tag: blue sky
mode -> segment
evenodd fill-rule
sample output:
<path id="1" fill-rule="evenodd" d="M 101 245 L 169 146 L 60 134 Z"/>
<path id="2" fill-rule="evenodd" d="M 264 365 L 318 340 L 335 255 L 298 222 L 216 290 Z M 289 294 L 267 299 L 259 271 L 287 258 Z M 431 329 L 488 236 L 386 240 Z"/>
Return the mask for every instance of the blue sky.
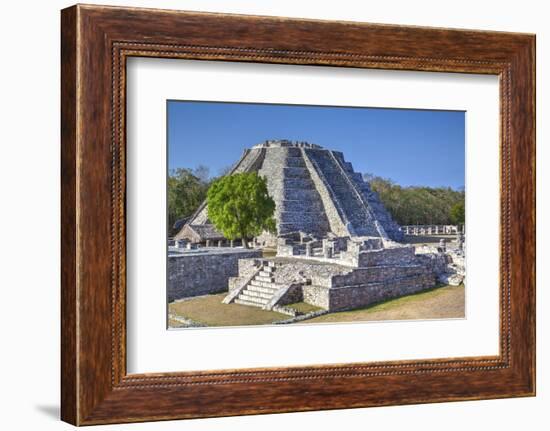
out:
<path id="1" fill-rule="evenodd" d="M 465 150 L 465 113 L 461 111 L 447 111 L 283 105 L 207 102 L 168 101 L 168 165 L 170 169 L 179 167 L 192 168 L 202 165 L 209 167 L 211 175 L 217 175 L 222 169 L 235 163 L 241 155 L 243 150 L 268 139 L 284 139 L 305 141 L 343 152 L 346 160 L 352 162 L 356 172 L 367 172 L 391 179 L 401 185 L 448 186 L 456 189 L 464 186 Z"/>

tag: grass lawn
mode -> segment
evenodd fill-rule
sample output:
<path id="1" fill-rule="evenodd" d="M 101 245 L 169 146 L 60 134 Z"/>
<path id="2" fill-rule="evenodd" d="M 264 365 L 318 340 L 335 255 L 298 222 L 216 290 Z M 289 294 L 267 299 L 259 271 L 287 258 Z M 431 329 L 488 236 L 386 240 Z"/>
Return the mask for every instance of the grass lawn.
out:
<path id="1" fill-rule="evenodd" d="M 465 318 L 465 292 L 464 285 L 438 287 L 424 292 L 382 302 L 365 308 L 342 312 L 330 313 L 300 322 L 302 324 L 394 320 L 432 319 L 443 318 Z M 226 293 L 193 298 L 169 304 L 169 313 L 207 326 L 238 326 L 271 324 L 278 321 L 286 320 L 290 317 L 284 314 L 253 307 L 236 304 L 223 304 L 222 301 Z M 308 313 L 320 309 L 312 305 L 301 302 L 287 305 L 303 313 Z M 169 328 L 186 327 L 186 324 L 174 319 L 169 319 Z"/>
<path id="2" fill-rule="evenodd" d="M 290 317 L 284 314 L 260 309 L 260 308 L 235 304 L 223 304 L 222 301 L 227 293 L 209 295 L 177 302 L 173 302 L 169 304 L 169 313 L 183 317 L 208 326 L 231 326 L 254 325 L 269 324 L 281 320 L 285 320 Z M 175 327 L 170 324 L 177 321 L 169 321 L 170 327 Z"/>
<path id="3" fill-rule="evenodd" d="M 304 302 L 297 302 L 299 303 L 295 303 L 286 305 L 286 307 L 295 309 L 297 311 L 302 314 L 305 314 L 321 310 L 321 308 Z"/>
<path id="4" fill-rule="evenodd" d="M 277 251 L 276 248 L 270 248 L 266 247 L 262 249 L 262 257 L 267 258 L 274 257 L 277 255 Z"/>
<path id="5" fill-rule="evenodd" d="M 327 314 L 305 321 L 309 323 L 326 323 L 368 321 L 425 319 L 448 318 L 465 318 L 465 292 L 464 285 L 459 286 L 443 286 L 419 293 L 395 299 L 390 300 L 361 309 Z"/>
<path id="6" fill-rule="evenodd" d="M 172 319 L 168 319 L 168 324 L 169 328 L 175 328 L 186 327 L 185 324 L 182 323 L 176 320 Z"/>

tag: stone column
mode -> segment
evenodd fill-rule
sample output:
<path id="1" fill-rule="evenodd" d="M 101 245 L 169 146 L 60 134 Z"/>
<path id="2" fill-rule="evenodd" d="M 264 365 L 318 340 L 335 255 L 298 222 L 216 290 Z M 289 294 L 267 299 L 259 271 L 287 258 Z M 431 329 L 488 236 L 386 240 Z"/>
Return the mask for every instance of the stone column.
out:
<path id="1" fill-rule="evenodd" d="M 311 242 L 309 242 L 305 244 L 305 255 L 308 257 L 312 256 L 312 246 Z"/>
<path id="2" fill-rule="evenodd" d="M 233 248 L 234 246 L 234 240 L 230 240 L 230 247 Z"/>
<path id="3" fill-rule="evenodd" d="M 210 247 L 211 245 L 211 244 L 210 240 L 207 239 L 205 243 L 206 248 L 207 247 Z"/>
<path id="4" fill-rule="evenodd" d="M 218 247 L 222 247 L 223 245 L 223 241 L 222 240 L 218 240 Z"/>

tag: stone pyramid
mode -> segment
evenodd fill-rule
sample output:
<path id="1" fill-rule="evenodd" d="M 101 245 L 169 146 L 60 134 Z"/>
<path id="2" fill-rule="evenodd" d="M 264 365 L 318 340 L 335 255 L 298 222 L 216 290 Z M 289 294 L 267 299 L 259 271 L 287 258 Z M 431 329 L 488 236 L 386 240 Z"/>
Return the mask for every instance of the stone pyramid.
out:
<path id="1" fill-rule="evenodd" d="M 394 222 L 376 194 L 363 179 L 361 174 L 354 172 L 352 164 L 346 161 L 341 152 L 329 150 L 310 143 L 275 140 L 262 143 L 246 150 L 229 174 L 255 171 L 267 179 L 268 191 L 276 204 L 275 216 L 277 227 L 277 236 L 282 237 L 302 233 L 321 238 L 330 236 L 347 237 L 375 237 L 401 241 L 403 235 L 398 225 Z M 193 242 L 222 239 L 223 237 L 208 220 L 207 203 L 203 203 L 175 237 L 175 239 L 187 239 Z"/>

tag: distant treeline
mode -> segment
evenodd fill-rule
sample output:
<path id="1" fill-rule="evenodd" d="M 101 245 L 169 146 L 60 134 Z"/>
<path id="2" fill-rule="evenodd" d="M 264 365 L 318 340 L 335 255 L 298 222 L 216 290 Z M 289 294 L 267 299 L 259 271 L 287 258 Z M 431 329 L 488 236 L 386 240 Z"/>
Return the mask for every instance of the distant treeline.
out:
<path id="1" fill-rule="evenodd" d="M 369 182 L 373 191 L 377 192 L 381 200 L 396 222 L 401 225 L 452 224 L 464 224 L 465 192 L 454 190 L 449 187 L 431 187 L 415 186 L 403 187 L 388 179 L 364 173 L 365 180 Z"/>
<path id="2" fill-rule="evenodd" d="M 375 176 L 371 174 L 364 174 L 365 180 L 369 181 L 373 190 L 379 194 L 381 200 L 397 223 L 401 225 L 426 224 L 462 224 L 464 220 L 464 191 L 457 191 L 450 188 L 412 187 L 402 187 L 391 180 Z M 216 177 L 210 177 L 208 168 L 200 165 L 197 169 L 181 168 L 174 169 L 169 171 L 167 192 L 168 208 L 168 229 L 170 234 L 175 234 L 174 224 L 179 220 L 184 220 L 191 216 L 205 199 L 209 186 Z M 222 175 L 228 172 L 231 168 L 226 168 L 219 174 Z"/>
<path id="3" fill-rule="evenodd" d="M 191 216 L 206 197 L 207 191 L 211 182 L 209 175 L 209 168 L 200 165 L 197 169 L 180 168 L 174 169 L 169 171 L 167 183 L 168 219 L 168 230 L 170 234 L 175 234 L 174 224 L 179 220 L 185 219 Z"/>

